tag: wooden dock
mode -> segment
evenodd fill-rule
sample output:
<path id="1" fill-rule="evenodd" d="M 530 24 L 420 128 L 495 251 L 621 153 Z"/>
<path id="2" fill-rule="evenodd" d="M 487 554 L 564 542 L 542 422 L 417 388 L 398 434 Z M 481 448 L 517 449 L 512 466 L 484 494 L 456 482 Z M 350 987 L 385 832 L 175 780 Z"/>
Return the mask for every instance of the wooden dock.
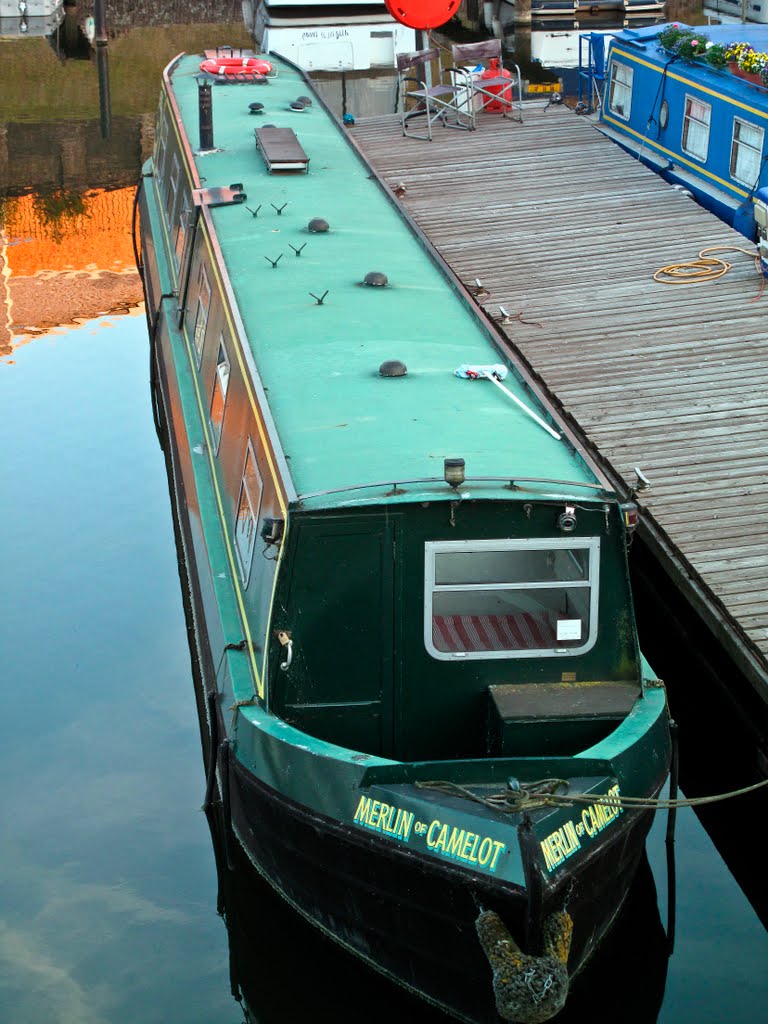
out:
<path id="1" fill-rule="evenodd" d="M 432 143 L 403 137 L 396 116 L 359 120 L 351 133 L 366 158 L 399 195 L 403 207 L 467 287 L 479 279 L 491 293 L 481 306 L 494 319 L 502 305 L 515 319 L 501 329 L 576 428 L 623 495 L 635 484 L 634 467 L 641 467 L 652 488 L 639 497 L 642 515 L 639 535 L 751 685 L 764 715 L 768 710 L 768 300 L 750 255 L 722 252 L 733 268 L 715 281 L 671 285 L 653 282 L 658 268 L 697 259 L 701 249 L 714 245 L 750 247 L 750 243 L 604 138 L 590 121 L 561 106 L 527 103 L 523 125 L 485 114 L 475 133 L 438 128 Z"/>

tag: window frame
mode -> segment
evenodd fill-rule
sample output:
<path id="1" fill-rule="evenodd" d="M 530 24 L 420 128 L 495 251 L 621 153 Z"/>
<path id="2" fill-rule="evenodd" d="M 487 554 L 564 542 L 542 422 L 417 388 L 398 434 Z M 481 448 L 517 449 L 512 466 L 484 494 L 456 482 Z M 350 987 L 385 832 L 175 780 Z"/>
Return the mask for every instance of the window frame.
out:
<path id="1" fill-rule="evenodd" d="M 425 541 L 424 600 L 424 643 L 429 656 L 442 661 L 466 661 L 552 657 L 571 657 L 585 655 L 597 641 L 600 579 L 600 537 L 529 538 L 452 541 Z M 440 585 L 435 583 L 436 555 L 445 552 L 466 552 L 568 549 L 588 550 L 588 576 L 586 581 L 558 581 L 556 586 L 564 588 L 590 588 L 589 612 L 589 630 L 583 644 L 578 647 L 559 648 L 515 649 L 500 651 L 440 651 L 433 644 L 433 596 L 435 592 L 469 592 L 482 589 L 513 590 L 552 589 L 552 582 L 525 582 L 509 584 L 469 585 Z"/>
<path id="2" fill-rule="evenodd" d="M 765 140 L 765 128 L 734 115 L 732 131 L 732 141 L 730 159 L 730 174 L 733 179 L 751 189 L 755 188 L 759 181 L 762 168 L 761 159 L 763 155 Z M 741 147 L 757 154 L 757 174 L 755 180 L 749 181 L 743 177 L 739 177 L 736 172 L 738 168 L 738 154 Z M 743 125 L 758 132 L 760 136 L 760 144 L 758 149 L 736 137 L 737 125 Z"/>
<path id="3" fill-rule="evenodd" d="M 216 355 L 209 404 L 209 422 L 215 441 L 214 454 L 218 454 L 223 430 L 231 372 L 231 364 L 225 343 L 225 336 L 222 330 L 219 340 L 219 345 Z M 221 390 L 221 417 L 217 424 L 213 417 L 213 406 L 216 395 L 217 387 Z M 226 365 L 227 371 L 223 381 L 220 372 L 221 365 Z M 223 363 L 219 359 L 219 355 L 223 352 L 224 358 Z"/>
<path id="4" fill-rule="evenodd" d="M 198 274 L 197 289 L 197 300 L 193 331 L 193 345 L 197 358 L 197 368 L 200 368 L 205 341 L 212 297 L 212 291 L 206 267 L 205 261 L 201 260 Z M 208 296 L 204 302 L 203 295 Z"/>
<path id="5" fill-rule="evenodd" d="M 608 108 L 610 112 L 617 117 L 625 121 L 629 121 L 631 116 L 633 92 L 634 69 L 631 65 L 614 59 L 611 66 L 611 74 L 608 101 Z M 617 109 L 614 105 L 614 97 L 616 86 L 624 90 L 627 96 L 626 113 Z M 629 76 L 629 82 L 619 82 L 616 75 L 617 68 L 627 72 Z"/>
<path id="6" fill-rule="evenodd" d="M 681 149 L 685 154 L 702 163 L 706 163 L 708 156 L 711 135 L 712 119 L 712 104 L 690 93 L 685 93 L 681 134 Z M 706 142 L 705 151 L 702 155 L 687 146 L 688 124 L 705 125 L 702 121 L 695 118 L 689 113 L 689 104 L 699 104 L 706 108 L 708 113 L 708 119 L 706 123 Z"/>
<path id="7" fill-rule="evenodd" d="M 167 151 L 169 131 L 169 120 L 165 103 L 163 98 L 161 98 L 157 115 L 154 160 L 154 168 L 156 177 L 158 181 L 162 178 Z"/>
<path id="8" fill-rule="evenodd" d="M 264 489 L 263 479 L 252 440 L 249 435 L 247 444 L 235 514 L 233 532 L 233 545 L 243 587 L 248 587 L 258 531 L 260 512 Z M 241 551 L 238 536 L 238 525 L 244 495 L 247 502 L 253 524 L 253 531 L 246 557 Z M 259 488 L 254 510 L 253 496 L 249 492 L 247 481 L 247 472 L 249 464 L 251 458 Z"/>

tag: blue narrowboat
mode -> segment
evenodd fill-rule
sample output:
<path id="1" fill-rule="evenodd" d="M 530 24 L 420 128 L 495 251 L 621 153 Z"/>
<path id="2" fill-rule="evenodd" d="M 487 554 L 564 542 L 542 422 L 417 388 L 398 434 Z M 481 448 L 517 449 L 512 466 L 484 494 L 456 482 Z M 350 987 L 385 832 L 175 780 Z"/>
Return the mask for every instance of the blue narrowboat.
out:
<path id="1" fill-rule="evenodd" d="M 699 203 L 747 237 L 754 240 L 756 233 L 754 206 L 756 193 L 768 183 L 766 132 L 768 124 L 768 87 L 740 76 L 737 69 L 715 67 L 704 59 L 688 59 L 663 48 L 660 40 L 667 24 L 635 29 L 626 29 L 613 37 L 609 49 L 600 124 L 600 130 L 668 181 L 689 190 Z M 736 40 L 747 44 L 759 53 L 768 51 L 768 26 L 744 25 L 707 26 L 703 31 L 711 44 L 728 46 Z"/>

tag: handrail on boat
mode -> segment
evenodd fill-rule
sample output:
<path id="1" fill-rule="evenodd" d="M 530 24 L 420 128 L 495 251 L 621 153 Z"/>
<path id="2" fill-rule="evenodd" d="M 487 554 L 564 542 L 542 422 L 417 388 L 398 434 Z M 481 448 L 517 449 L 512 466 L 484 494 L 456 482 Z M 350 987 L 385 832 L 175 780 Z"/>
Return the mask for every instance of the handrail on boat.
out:
<path id="1" fill-rule="evenodd" d="M 508 489 L 512 490 L 516 489 L 518 484 L 537 483 L 582 488 L 598 491 L 606 494 L 615 493 L 603 484 L 581 481 L 544 478 L 499 476 L 477 476 L 466 478 L 465 483 L 480 482 L 504 482 Z M 426 477 L 394 481 L 390 479 L 373 483 L 355 484 L 298 495 L 297 500 L 299 502 L 319 497 L 351 491 L 389 486 L 393 489 L 389 493 L 393 495 L 399 493 L 398 488 L 403 484 L 432 483 L 446 483 L 445 477 Z"/>

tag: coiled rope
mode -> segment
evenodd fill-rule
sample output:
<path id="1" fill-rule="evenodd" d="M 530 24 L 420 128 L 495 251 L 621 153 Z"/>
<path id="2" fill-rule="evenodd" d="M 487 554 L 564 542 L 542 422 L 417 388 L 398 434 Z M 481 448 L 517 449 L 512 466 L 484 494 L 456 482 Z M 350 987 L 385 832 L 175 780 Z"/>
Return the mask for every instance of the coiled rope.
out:
<path id="1" fill-rule="evenodd" d="M 698 259 L 690 262 L 670 264 L 661 268 L 654 273 L 653 280 L 662 283 L 674 284 L 699 283 L 714 280 L 722 276 L 732 268 L 732 264 L 721 258 L 707 255 L 711 253 L 728 251 L 740 252 L 752 257 L 758 274 L 762 277 L 760 270 L 760 257 L 755 251 L 735 246 L 711 246 L 700 251 Z M 760 291 L 761 295 L 764 285 L 764 279 Z"/>
<path id="2" fill-rule="evenodd" d="M 561 779 L 544 779 L 533 782 L 518 784 L 520 788 L 491 794 L 487 796 L 474 792 L 466 786 L 442 780 L 415 782 L 416 787 L 433 790 L 479 803 L 493 810 L 505 813 L 515 813 L 543 806 L 570 806 L 575 803 L 593 804 L 628 809 L 670 809 L 682 807 L 694 807 L 740 797 L 768 786 L 768 779 L 734 791 L 702 797 L 674 799 L 622 796 L 613 796 L 579 793 L 557 792 L 562 787 L 568 788 L 568 781 Z"/>

